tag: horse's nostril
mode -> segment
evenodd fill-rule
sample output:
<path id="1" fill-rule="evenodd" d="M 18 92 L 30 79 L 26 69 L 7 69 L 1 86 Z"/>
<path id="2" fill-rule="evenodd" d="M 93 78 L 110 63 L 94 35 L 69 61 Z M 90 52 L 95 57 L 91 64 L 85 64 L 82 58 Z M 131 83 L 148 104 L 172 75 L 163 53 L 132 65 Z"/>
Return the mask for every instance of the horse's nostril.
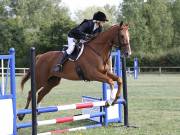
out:
<path id="1" fill-rule="evenodd" d="M 125 54 L 126 57 L 130 55 L 129 54 L 127 51 Z"/>

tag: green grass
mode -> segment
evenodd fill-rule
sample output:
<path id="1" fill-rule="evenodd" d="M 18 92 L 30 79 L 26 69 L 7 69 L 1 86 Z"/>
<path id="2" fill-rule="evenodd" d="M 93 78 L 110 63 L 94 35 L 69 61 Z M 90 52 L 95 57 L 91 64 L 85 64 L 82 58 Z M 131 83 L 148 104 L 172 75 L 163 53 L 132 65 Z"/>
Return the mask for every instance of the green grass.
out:
<path id="1" fill-rule="evenodd" d="M 111 124 L 107 127 L 98 128 L 75 132 L 66 133 L 72 135 L 107 135 L 111 134 L 116 135 L 122 134 L 121 135 L 180 135 L 180 76 L 178 73 L 173 75 L 140 75 L 138 80 L 135 80 L 129 76 L 128 79 L 129 119 L 130 125 L 138 126 L 138 128 L 126 128 L 122 126 L 123 124 L 119 124 L 115 123 Z M 88 95 L 98 97 L 101 95 L 101 84 L 96 82 L 81 82 L 62 80 L 61 84 L 55 88 L 46 96 L 40 106 L 57 105 L 70 104 L 78 102 L 81 102 L 81 95 Z M 38 132 L 45 132 L 51 130 L 59 129 L 76 127 L 91 123 L 88 121 L 83 121 L 79 121 L 72 123 L 60 124 L 49 126 L 43 126 L 38 128 Z M 27 84 L 23 93 L 21 91 L 19 88 L 20 79 L 21 78 L 17 77 L 17 108 L 23 108 L 25 104 L 27 93 L 30 86 L 29 81 Z M 64 111 L 55 113 L 43 114 L 39 115 L 38 120 L 51 119 L 58 117 L 69 116 L 80 113 L 81 112 L 77 110 L 73 110 L 71 111 Z M 31 135 L 31 128 L 28 129 L 23 129 L 19 130 L 19 135 Z M 24 121 L 30 121 L 31 116 L 26 116 Z"/>

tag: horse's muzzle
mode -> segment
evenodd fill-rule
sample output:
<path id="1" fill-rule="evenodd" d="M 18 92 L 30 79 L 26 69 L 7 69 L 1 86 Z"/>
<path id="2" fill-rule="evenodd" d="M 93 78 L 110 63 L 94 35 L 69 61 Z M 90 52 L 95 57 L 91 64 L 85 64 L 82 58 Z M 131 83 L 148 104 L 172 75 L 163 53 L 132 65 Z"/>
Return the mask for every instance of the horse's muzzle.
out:
<path id="1" fill-rule="evenodd" d="M 131 52 L 126 52 L 124 53 L 125 57 L 130 57 L 131 56 Z"/>
<path id="2" fill-rule="evenodd" d="M 131 50 L 130 44 L 128 44 L 125 49 L 124 52 L 125 57 L 130 57 L 132 53 Z"/>

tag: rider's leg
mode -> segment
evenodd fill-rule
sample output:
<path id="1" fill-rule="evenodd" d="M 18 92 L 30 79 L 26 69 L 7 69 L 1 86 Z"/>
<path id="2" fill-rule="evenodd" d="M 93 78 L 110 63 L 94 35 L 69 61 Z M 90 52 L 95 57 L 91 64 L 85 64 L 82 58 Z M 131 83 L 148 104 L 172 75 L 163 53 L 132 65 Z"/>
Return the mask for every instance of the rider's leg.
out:
<path id="1" fill-rule="evenodd" d="M 68 55 L 70 55 L 73 51 L 75 47 L 74 39 L 73 38 L 69 38 L 68 36 L 68 48 L 65 52 L 64 50 L 63 56 L 60 62 L 57 66 L 59 67 L 59 71 L 62 72 L 63 70 L 63 65 L 66 61 L 68 59 Z"/>
<path id="2" fill-rule="evenodd" d="M 65 50 L 59 64 L 56 65 L 59 67 L 59 72 L 62 72 L 63 70 L 63 65 L 66 61 L 68 57 L 68 55 L 66 51 Z"/>
<path id="3" fill-rule="evenodd" d="M 68 37 L 68 49 L 66 51 L 69 56 L 74 50 L 75 46 L 75 39 L 73 38 Z"/>

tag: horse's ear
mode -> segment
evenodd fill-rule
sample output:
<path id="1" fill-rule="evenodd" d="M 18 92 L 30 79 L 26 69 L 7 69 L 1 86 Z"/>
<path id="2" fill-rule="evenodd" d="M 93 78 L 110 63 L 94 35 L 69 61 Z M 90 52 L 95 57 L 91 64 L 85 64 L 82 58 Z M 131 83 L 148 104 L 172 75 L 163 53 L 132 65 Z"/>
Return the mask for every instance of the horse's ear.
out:
<path id="1" fill-rule="evenodd" d="M 120 22 L 120 28 L 123 24 L 123 21 Z"/>
<path id="2" fill-rule="evenodd" d="M 129 24 L 125 24 L 126 28 L 130 27 L 129 26 Z"/>

